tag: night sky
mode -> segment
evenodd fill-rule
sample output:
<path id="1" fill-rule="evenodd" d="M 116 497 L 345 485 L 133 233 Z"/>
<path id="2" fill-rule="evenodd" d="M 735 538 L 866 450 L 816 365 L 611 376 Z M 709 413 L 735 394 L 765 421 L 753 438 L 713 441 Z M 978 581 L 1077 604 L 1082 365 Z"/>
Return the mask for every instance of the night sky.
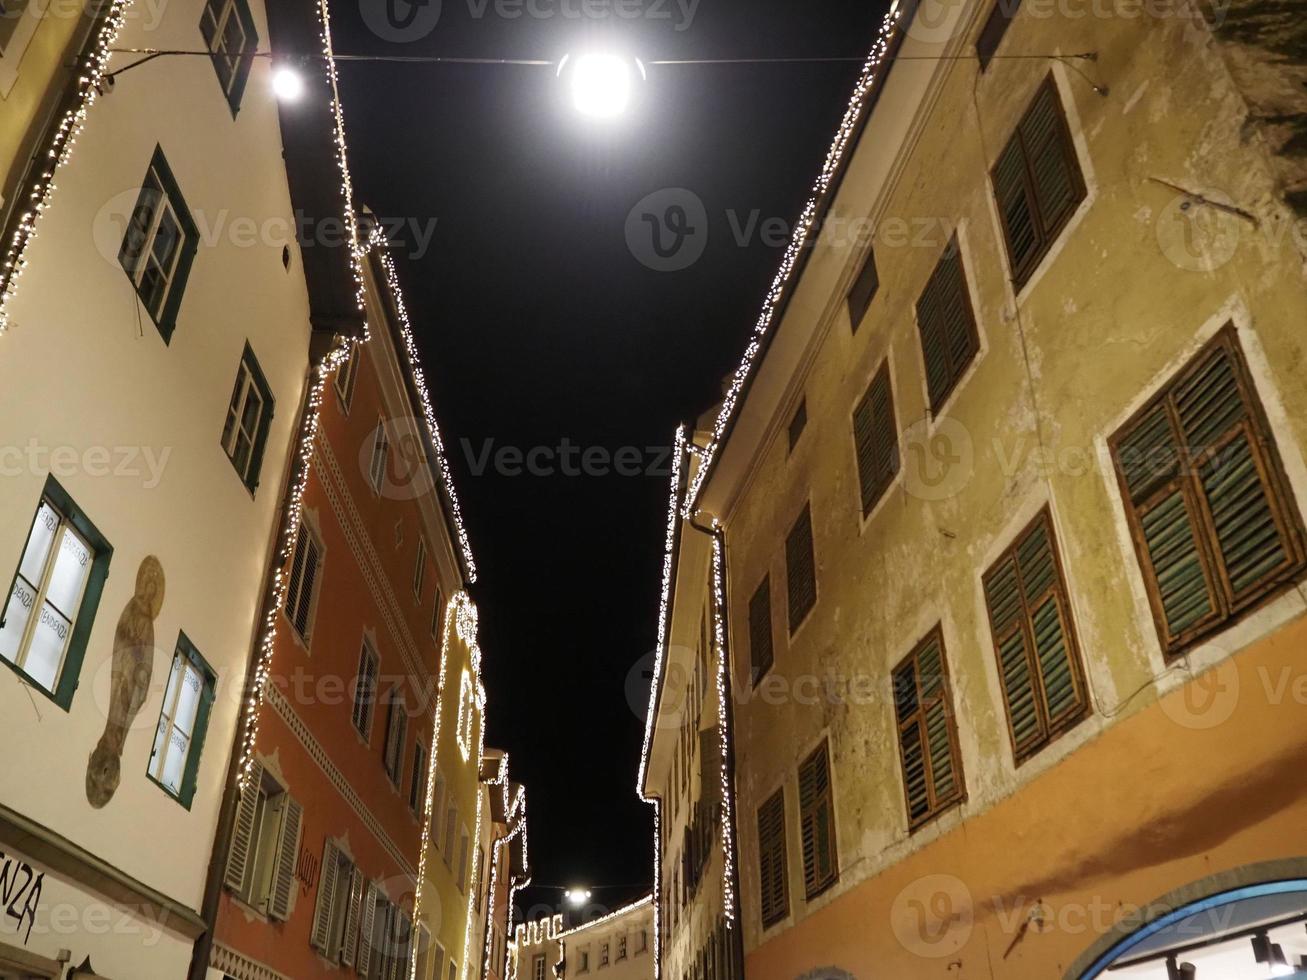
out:
<path id="1" fill-rule="evenodd" d="M 736 365 L 782 251 L 775 223 L 795 220 L 817 173 L 857 72 L 858 64 L 653 67 L 622 120 L 598 123 L 577 117 L 551 68 L 504 65 L 442 65 L 365 62 L 340 66 L 356 196 L 382 218 L 407 220 L 396 255 L 481 574 L 476 586 L 489 699 L 488 744 L 509 750 L 515 777 L 526 784 L 535 886 L 590 884 L 598 901 L 613 906 L 652 884 L 652 811 L 634 794 L 648 682 L 638 677 L 654 643 L 668 475 L 666 448 L 678 421 L 692 420 L 719 399 L 721 379 Z M 407 32 L 386 30 L 384 0 L 340 0 L 333 4 L 338 53 L 542 59 L 598 48 L 658 59 L 864 56 L 882 14 L 880 2 L 819 0 L 531 0 L 539 16 L 501 0 L 444 0 L 438 21 L 398 0 L 397 13 L 418 15 Z M 646 195 L 673 187 L 659 204 L 701 200 L 707 215 L 707 251 L 685 270 L 660 272 L 645 266 L 627 245 L 627 216 Z M 524 904 L 559 901 L 559 893 L 536 887 L 520 896 Z M 539 448 L 533 474 L 510 452 Z M 615 16 L 617 8 L 646 12 L 637 20 Z"/>

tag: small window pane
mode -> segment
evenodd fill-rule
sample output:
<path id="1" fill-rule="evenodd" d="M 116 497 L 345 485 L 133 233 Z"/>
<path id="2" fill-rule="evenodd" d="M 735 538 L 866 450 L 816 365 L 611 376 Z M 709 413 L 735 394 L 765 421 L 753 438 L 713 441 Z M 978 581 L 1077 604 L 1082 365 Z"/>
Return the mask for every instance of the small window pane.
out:
<path id="1" fill-rule="evenodd" d="M 42 501 L 32 527 L 18 573 L 35 586 L 41 580 L 52 543 L 59 524 L 59 515 L 47 502 Z"/>
<path id="2" fill-rule="evenodd" d="M 13 663 L 17 663 L 19 649 L 28 623 L 35 598 L 36 590 L 20 576 L 15 581 L 5 612 L 3 628 L 0 628 L 0 656 Z"/>
<path id="3" fill-rule="evenodd" d="M 90 571 L 93 555 L 90 548 L 71 528 L 66 526 L 60 540 L 59 553 L 56 559 L 47 590 L 47 598 L 58 609 L 68 614 L 74 613 Z"/>
<path id="4" fill-rule="evenodd" d="M 67 641 L 71 633 L 71 622 L 46 601 L 41 608 L 40 617 L 34 628 L 32 638 L 23 667 L 26 673 L 47 690 L 53 689 L 58 670 Z"/>

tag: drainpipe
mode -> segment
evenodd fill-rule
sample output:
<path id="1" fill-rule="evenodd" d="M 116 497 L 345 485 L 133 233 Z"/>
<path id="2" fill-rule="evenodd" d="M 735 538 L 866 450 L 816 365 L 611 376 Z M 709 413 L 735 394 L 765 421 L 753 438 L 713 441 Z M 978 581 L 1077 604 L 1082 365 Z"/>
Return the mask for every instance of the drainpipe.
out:
<path id="1" fill-rule="evenodd" d="M 195 941 L 187 980 L 205 980 L 211 955 L 225 869 L 240 794 L 238 782 L 240 753 L 244 732 L 243 715 L 238 718 L 219 814 L 219 820 L 200 910 L 206 929 Z M 264 601 L 260 608 L 266 613 L 275 603 L 273 567 L 277 554 L 277 546 L 286 530 L 292 489 L 299 474 L 297 448 L 305 435 L 308 419 L 308 401 L 320 358 L 311 357 L 290 446 L 290 464 L 284 469 L 278 518 L 272 541 L 271 560 L 266 563 L 263 587 Z M 255 622 L 243 696 L 253 689 L 259 660 L 259 644 L 266 615 L 260 615 Z"/>

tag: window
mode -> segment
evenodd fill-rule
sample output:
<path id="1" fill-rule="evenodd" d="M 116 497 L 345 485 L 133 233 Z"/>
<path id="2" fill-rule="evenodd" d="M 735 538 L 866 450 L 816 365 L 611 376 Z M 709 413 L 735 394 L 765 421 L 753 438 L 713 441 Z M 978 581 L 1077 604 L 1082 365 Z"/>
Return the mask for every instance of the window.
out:
<path id="1" fill-rule="evenodd" d="M 458 980 L 458 967 L 455 961 L 451 958 L 449 962 L 447 974 L 447 980 Z"/>
<path id="2" fill-rule="evenodd" d="M 609 942 L 603 942 L 600 946 L 600 961 L 599 965 L 601 968 L 609 965 Z"/>
<path id="3" fill-rule="evenodd" d="M 648 933 L 647 929 L 641 929 L 638 934 L 639 938 L 636 950 L 636 955 L 647 952 L 648 948 Z"/>
<path id="4" fill-rule="evenodd" d="M 234 115 L 239 108 L 243 92 L 248 79 L 259 40 L 249 8 L 245 0 L 208 0 L 202 13 L 200 28 L 224 94 Z"/>
<path id="5" fill-rule="evenodd" d="M 1304 570 L 1304 535 L 1299 512 L 1232 325 L 1226 327 L 1111 439 L 1111 448 L 1135 546 L 1163 649 L 1169 657 L 1255 608 Z"/>
<path id="6" fill-rule="evenodd" d="M 748 613 L 752 683 L 756 684 L 770 669 L 774 660 L 770 600 L 770 578 L 766 575 L 750 600 Z"/>
<path id="7" fill-rule="evenodd" d="M 991 174 L 996 200 L 1001 217 L 1013 283 L 1018 290 L 1026 283 L 1087 192 L 1053 79 L 1051 74 L 1041 86 L 996 163 Z"/>
<path id="8" fill-rule="evenodd" d="M 242 481 L 251 492 L 257 488 L 263 455 L 274 407 L 274 402 L 267 382 L 250 347 L 247 342 L 238 370 L 221 439 L 223 449 Z"/>
<path id="9" fill-rule="evenodd" d="M 460 751 L 464 759 L 468 759 L 471 754 L 473 739 L 473 729 L 477 704 L 474 685 L 469 673 L 465 669 L 461 676 L 458 724 L 456 735 Z"/>
<path id="10" fill-rule="evenodd" d="M 437 587 L 430 629 L 432 639 L 441 640 L 441 631 L 443 606 L 443 598 L 440 591 Z"/>
<path id="11" fill-rule="evenodd" d="M 1016 763 L 1021 763 L 1084 718 L 1088 710 L 1086 690 L 1049 511 L 1045 508 L 985 575 L 983 583 Z"/>
<path id="12" fill-rule="evenodd" d="M 830 777 L 828 744 L 824 742 L 800 765 L 798 774 L 800 815 L 800 829 L 804 871 L 805 897 L 810 900 L 829 888 L 838 879 L 838 864 L 836 852 L 835 826 Z"/>
<path id="13" fill-rule="evenodd" d="M 458 814 L 457 807 L 453 801 L 451 792 L 451 799 L 445 815 L 445 823 L 443 841 L 441 848 L 445 865 L 452 869 L 454 838 L 455 831 L 458 820 Z"/>
<path id="14" fill-rule="evenodd" d="M 791 419 L 788 429 L 788 446 L 790 453 L 794 450 L 807 424 L 806 399 L 801 399 Z"/>
<path id="15" fill-rule="evenodd" d="M 179 638 L 165 693 L 148 767 L 149 777 L 189 809 L 195 793 L 197 774 L 209 717 L 215 695 L 216 675 L 183 633 Z"/>
<path id="16" fill-rule="evenodd" d="M 399 689 L 390 691 L 388 702 L 385 749 L 383 758 L 385 769 L 392 783 L 398 787 L 401 779 L 401 770 L 407 722 L 407 710 Z"/>
<path id="17" fill-rule="evenodd" d="M 578 973 L 584 973 L 589 972 L 589 954 L 588 950 L 582 950 L 579 954 L 579 960 Z"/>
<path id="18" fill-rule="evenodd" d="M 916 310 L 931 411 L 937 414 L 980 348 L 958 240 L 955 235 L 946 248 L 917 303 Z"/>
<path id="19" fill-rule="evenodd" d="M 442 847 L 442 840 L 440 834 L 440 822 L 444 813 L 445 780 L 437 767 L 433 806 L 431 812 L 431 842 L 438 849 Z"/>
<path id="20" fill-rule="evenodd" d="M 349 347 L 349 352 L 342 361 L 337 369 L 334 380 L 334 385 L 342 411 L 348 414 L 352 400 L 355 385 L 357 368 L 362 354 L 361 350 L 362 346 L 360 342 L 355 342 Z"/>
<path id="21" fill-rule="evenodd" d="M 460 831 L 459 848 L 459 853 L 456 876 L 457 885 L 462 892 L 466 893 L 468 886 L 468 876 L 470 868 L 469 857 L 470 839 L 467 827 L 463 826 Z"/>
<path id="22" fill-rule="evenodd" d="M 365 894 L 365 880 L 361 872 L 335 842 L 328 838 L 325 843 L 310 942 L 312 946 L 333 962 L 353 965 L 357 956 L 360 925 Z M 392 933 L 398 941 L 402 939 L 397 930 Z M 392 929 L 396 926 L 392 909 Z M 369 886 L 367 893 L 373 893 Z"/>
<path id="23" fill-rule="evenodd" d="M 997 0 L 978 36 L 976 43 L 976 49 L 979 60 L 980 70 L 985 71 L 993 57 L 1009 25 L 1019 9 L 1020 0 Z"/>
<path id="24" fill-rule="evenodd" d="M 408 799 L 410 808 L 416 813 L 420 810 L 422 800 L 422 791 L 425 785 L 426 767 L 426 751 L 421 742 L 415 741 L 411 773 L 409 795 Z"/>
<path id="25" fill-rule="evenodd" d="M 532 970 L 534 980 L 544 980 L 545 976 L 545 956 L 537 954 L 533 959 Z"/>
<path id="26" fill-rule="evenodd" d="M 30 5 L 28 0 L 0 0 L 0 57 L 8 53 L 24 17 L 41 14 L 29 10 Z"/>
<path id="27" fill-rule="evenodd" d="M 486 853 L 484 847 L 478 847 L 474 881 L 476 888 L 475 909 L 479 914 L 482 909 L 482 901 L 486 888 L 485 873 Z"/>
<path id="28" fill-rule="evenodd" d="M 879 280 L 874 251 L 869 250 L 859 273 L 847 297 L 847 301 L 852 331 L 856 333 L 879 287 Z"/>
<path id="29" fill-rule="evenodd" d="M 415 927 L 416 973 L 417 980 L 427 980 L 429 974 L 439 978 L 440 962 L 436 961 L 434 975 L 431 971 L 432 937 L 429 929 L 424 923 L 418 923 Z"/>
<path id="30" fill-rule="evenodd" d="M 427 550 L 423 539 L 419 534 L 417 538 L 416 557 L 412 585 L 415 598 L 421 600 L 427 561 Z"/>
<path id="31" fill-rule="evenodd" d="M 291 561 L 291 568 L 286 600 L 286 614 L 299 638 L 307 645 L 310 641 L 320 583 L 323 557 L 323 549 L 319 538 L 307 521 L 301 520 L 297 532 L 296 541 Z"/>
<path id="32" fill-rule="evenodd" d="M 247 904 L 273 918 L 283 920 L 289 917 L 292 897 L 296 888 L 295 871 L 302 832 L 303 808 L 265 770 L 261 762 L 255 759 L 247 776 L 246 787 L 239 799 L 223 883 Z"/>
<path id="33" fill-rule="evenodd" d="M 358 673 L 356 677 L 352 713 L 352 720 L 356 730 L 369 742 L 377 689 L 378 673 L 378 658 L 367 639 L 363 640 L 360 651 Z"/>
<path id="34" fill-rule="evenodd" d="M 892 682 L 909 827 L 915 829 L 964 799 L 965 791 L 957 733 L 941 627 L 937 626 L 893 672 Z"/>
<path id="35" fill-rule="evenodd" d="M 619 935 L 617 938 L 617 952 L 616 957 L 617 961 L 621 961 L 627 959 L 627 939 L 626 935 Z"/>
<path id="36" fill-rule="evenodd" d="M 783 920 L 788 913 L 788 875 L 785 834 L 784 793 L 783 787 L 764 802 L 757 812 L 761 921 L 765 929 Z"/>
<path id="37" fill-rule="evenodd" d="M 119 262 L 131 280 L 140 299 L 167 344 L 172 335 L 185 286 L 199 241 L 198 231 L 187 209 L 161 149 L 156 148 L 142 185 L 141 193 L 131 215 L 119 253 Z"/>
<path id="38" fill-rule="evenodd" d="M 375 492 L 380 493 L 385 481 L 388 462 L 389 440 L 384 419 L 381 419 L 375 431 L 369 469 L 369 482 Z"/>
<path id="39" fill-rule="evenodd" d="M 880 368 L 854 411 L 853 425 L 863 517 L 867 516 L 891 484 L 899 468 L 897 433 L 888 360 Z"/>
<path id="40" fill-rule="evenodd" d="M 50 696 L 67 711 L 79 680 L 81 664 L 112 556 L 112 549 L 53 478 L 47 479 L 0 621 L 0 657 L 32 684 Z"/>
<path id="41" fill-rule="evenodd" d="M 817 596 L 810 505 L 806 505 L 788 533 L 785 547 L 787 582 L 789 633 L 793 635 L 816 603 Z"/>

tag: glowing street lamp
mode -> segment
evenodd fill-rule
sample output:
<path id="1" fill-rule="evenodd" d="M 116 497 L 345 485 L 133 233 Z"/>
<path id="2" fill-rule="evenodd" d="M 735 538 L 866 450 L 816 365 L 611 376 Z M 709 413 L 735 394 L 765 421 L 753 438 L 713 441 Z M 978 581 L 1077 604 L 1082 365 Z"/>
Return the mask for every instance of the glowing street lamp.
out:
<path id="1" fill-rule="evenodd" d="M 565 900 L 574 908 L 581 908 L 588 902 L 591 896 L 591 891 L 587 889 L 578 887 L 574 887 L 566 890 L 564 894 Z"/>
<path id="2" fill-rule="evenodd" d="M 272 82 L 273 92 L 279 101 L 288 102 L 298 101 L 303 95 L 305 86 L 303 78 L 300 73 L 291 68 L 283 66 L 275 69 L 273 73 Z"/>
<path id="3" fill-rule="evenodd" d="M 637 59 L 628 59 L 614 54 L 600 53 L 587 53 L 574 57 L 569 54 L 559 63 L 558 76 L 568 71 L 568 80 L 574 107 L 583 115 L 599 119 L 613 119 L 624 113 L 631 99 L 635 75 L 637 70 L 642 80 L 645 76 L 645 66 Z"/>

